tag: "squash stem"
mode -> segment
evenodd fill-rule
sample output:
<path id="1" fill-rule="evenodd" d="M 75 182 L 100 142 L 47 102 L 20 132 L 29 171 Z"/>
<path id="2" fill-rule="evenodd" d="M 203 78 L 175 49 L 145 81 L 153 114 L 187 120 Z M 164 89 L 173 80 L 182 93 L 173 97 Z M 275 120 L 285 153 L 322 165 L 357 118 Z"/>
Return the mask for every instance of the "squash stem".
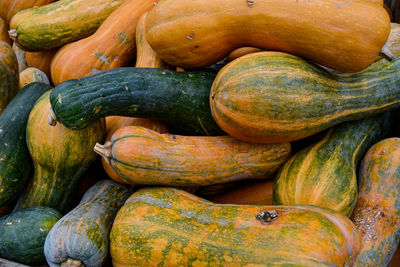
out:
<path id="1" fill-rule="evenodd" d="M 107 142 L 103 145 L 96 143 L 94 147 L 94 151 L 98 154 L 102 156 L 107 163 L 108 164 L 110 164 L 110 156 L 111 158 L 110 152 L 111 142 Z"/>
<path id="2" fill-rule="evenodd" d="M 61 267 L 83 267 L 85 266 L 82 262 L 81 260 L 68 258 L 66 262 L 61 263 Z"/>
<path id="3" fill-rule="evenodd" d="M 9 36 L 11 40 L 12 39 L 14 41 L 16 41 L 18 35 L 16 29 L 12 29 L 8 31 Z"/>
<path id="4" fill-rule="evenodd" d="M 55 127 L 57 123 L 57 119 L 54 113 L 54 112 L 50 106 L 49 112 L 48 121 L 48 123 L 49 125 L 54 127 L 54 125 Z"/>
<path id="5" fill-rule="evenodd" d="M 395 56 L 392 52 L 387 46 L 388 43 L 386 43 L 383 47 L 379 55 L 384 58 L 388 60 L 388 61 L 392 61 L 395 57 Z"/>

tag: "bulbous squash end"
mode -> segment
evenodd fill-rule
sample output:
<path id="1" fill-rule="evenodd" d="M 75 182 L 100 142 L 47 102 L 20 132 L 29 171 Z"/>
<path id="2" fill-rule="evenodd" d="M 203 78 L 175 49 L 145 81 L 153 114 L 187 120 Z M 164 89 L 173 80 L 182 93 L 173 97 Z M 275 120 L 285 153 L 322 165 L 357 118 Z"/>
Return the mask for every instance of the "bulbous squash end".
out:
<path id="1" fill-rule="evenodd" d="M 57 123 L 57 119 L 54 113 L 54 112 L 50 106 L 49 112 L 48 121 L 48 123 L 49 125 L 54 127 L 54 125 L 55 127 Z"/>

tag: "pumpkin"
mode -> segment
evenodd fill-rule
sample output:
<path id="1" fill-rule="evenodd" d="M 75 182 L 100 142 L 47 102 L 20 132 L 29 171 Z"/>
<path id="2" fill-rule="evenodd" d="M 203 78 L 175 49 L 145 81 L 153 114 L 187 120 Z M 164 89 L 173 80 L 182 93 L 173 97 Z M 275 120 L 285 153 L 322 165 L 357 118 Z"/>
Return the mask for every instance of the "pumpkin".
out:
<path id="1" fill-rule="evenodd" d="M 227 56 L 232 50 L 244 46 L 256 47 L 265 50 L 279 50 L 300 56 L 336 70 L 346 72 L 357 72 L 366 68 L 376 59 L 383 47 L 390 33 L 390 18 L 383 5 L 372 4 L 367 1 L 355 1 L 321 0 L 313 1 L 283 0 L 266 0 L 262 1 L 246 0 L 223 0 L 219 1 L 203 0 L 189 0 L 183 2 L 179 0 L 165 0 L 156 5 L 148 14 L 146 21 L 148 42 L 154 50 L 163 60 L 169 64 L 187 69 L 201 68 L 215 63 Z"/>
<path id="2" fill-rule="evenodd" d="M 400 56 L 391 62 L 384 59 L 378 60 L 364 71 L 353 74 L 334 75 L 324 69 L 293 55 L 279 52 L 259 52 L 243 56 L 227 64 L 218 74 L 213 83 L 210 95 L 210 104 L 213 117 L 217 124 L 228 134 L 243 141 L 268 143 L 281 142 L 288 142 L 302 139 L 322 131 L 340 123 L 347 121 L 365 118 L 400 106 Z"/>
<path id="3" fill-rule="evenodd" d="M 118 212 L 113 224 L 110 235 L 110 251 L 114 267 L 130 266 L 265 266 L 269 265 L 292 266 L 353 266 L 361 244 L 359 233 L 349 219 L 331 210 L 308 206 L 227 205 L 221 205 L 210 202 L 178 189 L 157 187 L 141 189 L 132 194 Z"/>
<path id="4" fill-rule="evenodd" d="M 170 134 L 162 134 L 143 127 L 135 126 L 127 126 L 116 131 L 109 142 L 104 145 L 96 144 L 94 150 L 105 158 L 125 183 L 156 185 L 189 186 L 211 185 L 244 179 L 255 178 L 262 179 L 269 178 L 278 171 L 279 167 L 290 157 L 290 143 L 274 144 L 253 144 L 239 141 L 229 136 L 182 136 Z"/>
<path id="5" fill-rule="evenodd" d="M 356 207 L 351 217 L 361 235 L 362 241 L 362 247 L 357 258 L 357 266 L 388 266 L 395 252 L 400 240 L 400 205 L 399 201 L 400 193 L 400 138 L 388 138 L 377 143 L 370 148 L 364 157 L 359 169 L 358 184 L 359 194 L 358 194 Z"/>

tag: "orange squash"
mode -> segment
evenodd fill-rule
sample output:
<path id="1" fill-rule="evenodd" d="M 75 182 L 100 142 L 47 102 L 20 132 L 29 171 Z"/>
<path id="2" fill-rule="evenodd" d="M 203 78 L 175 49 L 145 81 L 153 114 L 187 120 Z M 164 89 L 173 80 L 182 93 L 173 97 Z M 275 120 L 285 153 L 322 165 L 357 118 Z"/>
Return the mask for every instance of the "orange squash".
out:
<path id="1" fill-rule="evenodd" d="M 206 197 L 206 199 L 216 203 L 223 204 L 235 204 L 258 205 L 272 205 L 273 192 L 273 188 L 274 180 L 265 180 L 260 181 L 254 180 L 247 181 L 243 181 L 233 189 L 223 193 L 214 196 Z"/>
<path id="2" fill-rule="evenodd" d="M 262 49 L 254 47 L 241 47 L 234 50 L 227 56 L 227 60 L 229 61 L 233 61 L 233 60 L 242 56 L 245 55 L 256 52 L 258 52 L 262 51 Z"/>
<path id="3" fill-rule="evenodd" d="M 357 72 L 364 69 L 374 62 L 388 38 L 390 31 L 390 18 L 383 6 L 364 1 L 317 0 L 313 1 L 299 0 L 266 0 L 262 1 L 246 0 L 221 0 L 217 1 L 199 0 L 182 1 L 178 0 L 166 0 L 161 2 L 149 12 L 146 21 L 148 42 L 159 56 L 169 64 L 187 69 L 199 68 L 213 64 L 224 58 L 231 51 L 239 47 L 246 46 L 258 47 L 264 50 L 277 50 L 291 53 L 306 58 L 333 69 L 345 72 Z"/>
<path id="4" fill-rule="evenodd" d="M 51 61 L 58 50 L 57 48 L 55 49 L 47 50 L 40 52 L 25 52 L 27 65 L 30 67 L 34 67 L 39 69 L 45 73 L 49 79 L 51 78 L 50 65 Z"/>
<path id="5" fill-rule="evenodd" d="M 10 45 L 12 45 L 12 42 L 8 35 L 8 31 L 9 27 L 6 21 L 4 20 L 0 17 L 0 40 L 5 42 L 9 44 Z"/>
<path id="6" fill-rule="evenodd" d="M 151 47 L 148 43 L 145 30 L 146 26 L 145 23 L 148 12 L 145 12 L 139 19 L 136 28 L 136 44 L 137 50 L 136 63 L 135 67 L 144 67 L 157 68 L 174 69 L 166 63 L 160 58 L 158 56 Z"/>
<path id="7" fill-rule="evenodd" d="M 268 144 L 254 144 L 240 141 L 228 136 L 187 136 L 168 134 L 161 134 L 143 127 L 133 126 L 127 126 L 116 131 L 109 142 L 104 145 L 96 144 L 94 150 L 105 158 L 125 183 L 156 185 L 185 186 L 197 186 L 217 184 L 246 179 L 264 179 L 272 177 L 290 156 L 290 143 Z"/>
<path id="8" fill-rule="evenodd" d="M 110 116 L 106 118 L 106 137 L 105 142 L 110 141 L 111 138 L 115 131 L 123 127 L 128 126 L 140 126 L 145 127 L 160 133 L 168 133 L 168 128 L 163 123 L 153 120 L 145 118 L 139 118 L 119 116 Z M 116 173 L 108 162 L 104 158 L 103 157 L 101 161 L 104 169 L 108 176 L 112 179 L 120 183 L 124 183 L 121 177 Z"/>
<path id="9" fill-rule="evenodd" d="M 9 23 L 10 23 L 11 19 L 17 12 L 36 6 L 42 6 L 53 2 L 56 0 L 1 0 L 0 3 L 0 17 L 1 17 Z"/>
<path id="10" fill-rule="evenodd" d="M 155 0 L 127 0 L 120 5 L 101 25 L 97 31 L 92 35 L 81 40 L 63 46 L 55 55 L 51 63 L 51 74 L 53 82 L 56 85 L 67 80 L 84 77 L 96 73 L 114 68 L 125 66 L 133 60 L 136 54 L 135 37 L 136 25 L 141 15 L 148 10 L 153 7 Z"/>
<path id="11" fill-rule="evenodd" d="M 400 240 L 400 205 L 399 201 L 400 195 L 400 138 L 388 138 L 377 143 L 368 150 L 360 166 L 358 186 L 359 192 L 355 209 L 351 217 L 361 235 L 362 241 L 362 248 L 357 258 L 357 266 L 388 266 L 395 252 Z"/>
<path id="12" fill-rule="evenodd" d="M 0 114 L 5 109 L 8 104 L 18 92 L 19 88 L 19 82 L 18 61 L 15 53 L 13 49 L 6 42 L 0 41 Z"/>

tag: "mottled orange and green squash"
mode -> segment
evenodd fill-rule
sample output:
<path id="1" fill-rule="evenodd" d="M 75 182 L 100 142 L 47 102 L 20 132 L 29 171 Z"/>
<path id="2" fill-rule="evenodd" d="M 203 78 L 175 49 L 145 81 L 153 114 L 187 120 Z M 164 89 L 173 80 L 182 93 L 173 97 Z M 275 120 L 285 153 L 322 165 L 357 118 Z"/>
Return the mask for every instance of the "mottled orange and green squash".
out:
<path id="1" fill-rule="evenodd" d="M 19 89 L 19 80 L 18 61 L 15 53 L 13 49 L 6 42 L 0 41 L 0 115 L 7 105 L 17 93 Z"/>
<path id="2" fill-rule="evenodd" d="M 238 48 L 229 53 L 228 57 L 227 55 L 227 59 L 228 61 L 232 61 L 235 59 L 248 54 L 262 51 L 262 49 L 254 47 L 241 47 L 239 48 Z"/>
<path id="3" fill-rule="evenodd" d="M 400 24 L 396 23 L 391 23 L 391 31 L 387 42 L 385 45 L 393 54 L 397 56 L 400 55 Z"/>
<path id="4" fill-rule="evenodd" d="M 12 47 L 17 57 L 18 63 L 18 65 L 19 73 L 26 69 L 28 67 L 26 59 L 26 52 L 17 46 L 15 42 L 14 42 Z"/>
<path id="5" fill-rule="evenodd" d="M 360 248 L 361 240 L 356 228 L 349 219 L 331 210 L 309 206 L 228 205 L 215 204 L 178 189 L 157 187 L 159 188 L 143 188 L 131 195 L 117 214 L 112 227 L 110 237 L 110 251 L 114 267 L 130 266 L 284 266 L 352 266 Z"/>
<path id="6" fill-rule="evenodd" d="M 34 7 L 38 7 L 41 6 L 46 5 L 55 1 L 56 0 L 1 0 L 0 5 L 0 17 L 1 17 L 9 23 L 10 23 L 11 19 L 17 12 Z"/>
<path id="7" fill-rule="evenodd" d="M 296 205 L 300 204 L 321 206 L 332 209 L 349 217 L 355 207 L 357 195 L 357 166 L 363 155 L 372 145 L 385 137 L 389 130 L 390 124 L 388 114 L 383 115 L 356 121 L 352 121 L 341 124 L 331 128 L 321 135 L 321 139 L 313 144 L 300 151 L 290 158 L 279 171 L 274 183 L 273 198 L 273 204 L 280 205 Z"/>
<path id="8" fill-rule="evenodd" d="M 395 252 L 400 240 L 400 138 L 389 138 L 379 142 L 370 148 L 366 154 L 360 166 L 358 179 L 358 194 L 356 207 L 351 217 L 362 237 L 362 247 L 360 253 L 357 258 L 357 266 L 388 266 Z"/>
<path id="9" fill-rule="evenodd" d="M 4 20 L 0 17 L 0 41 L 3 41 L 9 44 L 10 45 L 12 45 L 12 41 L 9 37 L 8 32 L 9 27 L 6 21 Z"/>
<path id="10" fill-rule="evenodd" d="M 144 118 L 140 118 L 120 116 L 109 116 L 105 118 L 106 122 L 106 135 L 105 142 L 110 141 L 112 136 L 114 132 L 123 127 L 128 126 L 141 126 L 156 131 L 160 133 L 168 133 L 168 127 L 162 123 L 155 120 Z M 101 161 L 104 169 L 108 176 L 112 179 L 120 183 L 124 183 L 120 176 L 115 172 L 110 164 L 102 157 Z"/>
<path id="11" fill-rule="evenodd" d="M 56 49 L 44 50 L 46 51 L 38 52 L 26 52 L 26 60 L 29 67 L 34 67 L 39 69 L 44 72 L 49 79 L 51 79 L 51 75 L 50 68 L 51 61 L 58 50 L 57 47 Z"/>
<path id="12" fill-rule="evenodd" d="M 59 50 L 54 57 L 51 63 L 51 72 L 53 83 L 57 85 L 67 80 L 80 78 L 103 71 L 115 68 L 127 66 L 135 57 L 136 53 L 135 38 L 136 25 L 141 15 L 145 12 L 152 8 L 154 3 L 158 1 L 150 0 L 125 0 L 101 25 L 94 34 L 84 39 L 66 45 Z"/>
<path id="13" fill-rule="evenodd" d="M 145 24 L 148 11 L 140 17 L 138 22 L 137 22 L 135 39 L 136 41 L 136 51 L 137 49 L 136 58 L 136 62 L 135 67 L 141 67 L 160 68 L 171 69 L 173 68 L 163 61 L 154 51 L 149 44 L 147 40 L 146 31 L 146 24 Z"/>
<path id="14" fill-rule="evenodd" d="M 15 21 L 11 21 L 10 26 L 10 36 L 23 50 L 31 52 L 36 52 L 58 47 L 63 45 L 86 37 L 94 33 L 100 25 L 123 1 L 119 0 L 60 0 L 44 6 L 23 10 L 21 14 L 17 13 Z"/>
<path id="15" fill-rule="evenodd" d="M 210 96 L 211 112 L 216 123 L 228 134 L 243 141 L 272 143 L 277 142 L 289 142 L 305 138 L 329 128 L 342 122 L 365 118 L 400 106 L 400 56 L 390 62 L 385 59 L 378 60 L 365 70 L 359 73 L 335 75 L 297 56 L 279 52 L 258 52 L 241 57 L 227 64 L 218 74 L 213 83 Z"/>
<path id="16" fill-rule="evenodd" d="M 49 100 L 51 89 L 39 98 L 32 110 L 29 116 L 26 132 L 26 138 L 29 151 L 33 161 L 34 169 L 34 174 L 26 190 L 18 202 L 16 209 L 32 206 L 45 206 L 54 208 L 63 213 L 69 210 L 73 197 L 77 190 L 76 186 L 84 173 L 95 159 L 97 154 L 93 152 L 93 147 L 96 142 L 100 142 L 104 139 L 105 130 L 104 119 L 97 121 L 90 126 L 82 130 L 73 130 L 66 128 L 61 124 L 54 126 L 48 125 L 48 117 L 50 105 Z"/>
<path id="17" fill-rule="evenodd" d="M 94 150 L 105 158 L 125 183 L 156 185 L 187 186 L 196 186 L 216 184 L 251 178 L 263 179 L 272 177 L 290 156 L 290 143 L 270 144 L 254 144 L 240 141 L 228 136 L 188 136 L 168 134 L 162 134 L 143 127 L 135 126 L 127 126 L 116 131 L 109 142 L 104 145 L 96 144 Z"/>
<path id="18" fill-rule="evenodd" d="M 257 47 L 266 50 L 276 50 L 290 53 L 306 58 L 333 69 L 345 72 L 358 72 L 369 66 L 378 56 L 390 33 L 390 17 L 382 5 L 371 4 L 366 1 L 348 1 L 326 0 L 307 1 L 289 0 L 267 0 L 261 1 L 245 0 L 195 1 L 165 0 L 156 5 L 148 14 L 146 23 L 147 27 L 147 37 L 150 45 L 161 58 L 169 64 L 189 69 L 204 67 L 215 63 L 227 56 L 234 49 L 245 46 Z"/>
<path id="19" fill-rule="evenodd" d="M 272 205 L 273 193 L 273 188 L 274 180 L 267 180 L 263 181 L 255 180 L 250 180 L 248 181 L 243 181 L 237 185 L 232 189 L 222 193 L 214 196 L 206 197 L 206 199 L 215 203 L 224 204 L 235 204 L 258 205 Z"/>
<path id="20" fill-rule="evenodd" d="M 109 250 L 109 235 L 113 221 L 118 211 L 125 201 L 133 192 L 133 188 L 128 187 L 117 183 L 111 180 L 102 180 L 95 184 L 87 191 L 78 205 L 56 223 L 47 236 L 44 245 L 44 252 L 47 262 L 50 266 L 104 266 Z M 70 264 L 75 262 L 77 265 Z"/>
<path id="21" fill-rule="evenodd" d="M 19 77 L 19 85 L 20 89 L 21 89 L 28 84 L 34 82 L 41 82 L 50 85 L 49 79 L 47 78 L 46 74 L 39 69 L 33 67 L 29 67 L 20 72 Z"/>

